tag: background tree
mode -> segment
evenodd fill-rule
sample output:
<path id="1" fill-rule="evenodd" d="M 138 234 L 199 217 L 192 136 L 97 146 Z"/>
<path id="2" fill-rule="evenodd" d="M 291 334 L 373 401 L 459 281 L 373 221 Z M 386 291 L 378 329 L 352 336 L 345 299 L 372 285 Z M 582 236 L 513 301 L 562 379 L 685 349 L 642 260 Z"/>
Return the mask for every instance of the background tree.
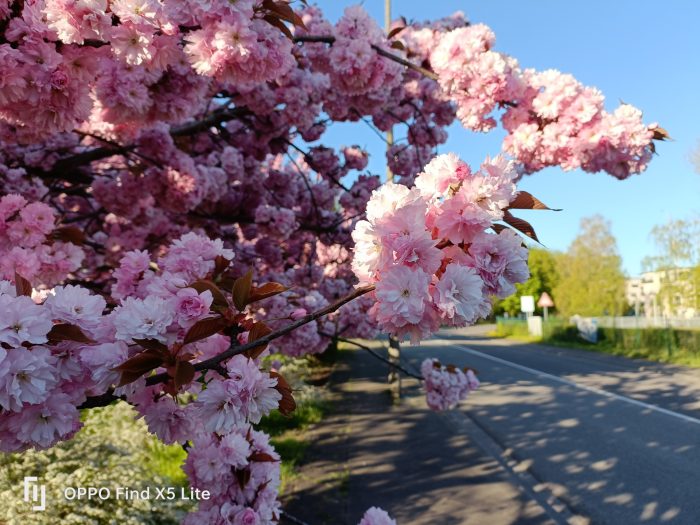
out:
<path id="1" fill-rule="evenodd" d="M 625 279 L 621 266 L 622 261 L 618 251 L 616 240 L 611 231 L 610 222 L 598 215 L 581 219 L 579 233 L 566 252 L 558 257 L 557 266 L 560 280 L 554 290 L 554 295 L 559 311 L 566 315 L 578 314 L 583 316 L 618 315 L 623 312 L 625 305 L 624 291 Z"/>
<path id="2" fill-rule="evenodd" d="M 537 301 L 544 291 L 553 296 L 553 291 L 557 285 L 559 280 L 559 276 L 557 266 L 557 258 L 561 255 L 554 252 L 543 249 L 538 249 L 534 248 L 529 250 L 528 264 L 530 271 L 530 278 L 524 283 L 520 284 L 516 284 L 516 293 L 497 303 L 494 308 L 494 313 L 497 315 L 505 313 L 516 317 L 520 312 L 520 297 L 524 295 L 533 295 Z M 538 313 L 542 309 L 537 308 Z"/>
<path id="3" fill-rule="evenodd" d="M 661 287 L 658 297 L 662 304 L 668 305 L 673 314 L 674 306 L 679 305 L 697 310 L 700 305 L 700 217 L 695 216 L 688 219 L 680 219 L 670 220 L 664 224 L 655 226 L 650 233 L 650 237 L 655 246 L 655 254 L 645 258 L 642 265 L 646 271 L 659 271 L 663 272 Z"/>

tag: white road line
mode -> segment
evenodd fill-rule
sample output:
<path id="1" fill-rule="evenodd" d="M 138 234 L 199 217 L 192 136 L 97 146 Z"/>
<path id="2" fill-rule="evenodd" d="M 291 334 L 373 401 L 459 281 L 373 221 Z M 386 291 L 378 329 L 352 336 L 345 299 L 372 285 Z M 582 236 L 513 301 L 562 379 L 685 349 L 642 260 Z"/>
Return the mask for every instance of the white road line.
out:
<path id="1" fill-rule="evenodd" d="M 606 397 L 625 402 L 653 411 L 683 420 L 690 423 L 700 424 L 700 419 L 695 418 L 687 415 L 653 405 L 631 398 L 610 392 L 601 389 L 580 384 L 564 378 L 534 369 L 521 365 L 459 345 L 449 345 L 464 352 L 523 371 L 527 372 L 539 377 L 548 379 Z"/>

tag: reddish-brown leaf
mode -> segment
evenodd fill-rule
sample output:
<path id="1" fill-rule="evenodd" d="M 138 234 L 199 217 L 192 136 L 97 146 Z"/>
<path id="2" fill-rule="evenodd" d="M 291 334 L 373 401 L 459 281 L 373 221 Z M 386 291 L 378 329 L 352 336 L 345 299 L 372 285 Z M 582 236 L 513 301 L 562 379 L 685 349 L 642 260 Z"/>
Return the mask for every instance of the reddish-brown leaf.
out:
<path id="1" fill-rule="evenodd" d="M 32 286 L 30 282 L 22 276 L 15 271 L 15 280 L 16 296 L 26 296 L 31 297 L 32 291 Z"/>
<path id="2" fill-rule="evenodd" d="M 510 228 L 508 226 L 500 224 L 492 224 L 491 228 L 498 234 L 500 234 L 500 232 Z"/>
<path id="3" fill-rule="evenodd" d="M 253 271 L 251 269 L 243 276 L 237 279 L 234 283 L 232 291 L 232 295 L 234 304 L 238 309 L 239 311 L 243 311 L 248 303 L 249 298 L 252 286 Z"/>
<path id="4" fill-rule="evenodd" d="M 387 35 L 387 39 L 391 40 L 392 38 L 405 29 L 406 25 L 402 25 L 392 29 Z"/>
<path id="5" fill-rule="evenodd" d="M 392 42 L 391 42 L 390 46 L 392 49 L 396 49 L 404 51 L 406 49 L 404 45 L 401 41 L 394 41 Z"/>
<path id="6" fill-rule="evenodd" d="M 213 297 L 212 308 L 215 310 L 228 309 L 229 306 L 225 296 L 221 290 L 216 284 L 209 280 L 201 279 L 191 284 L 190 287 L 195 289 L 199 294 L 207 290 L 211 292 Z"/>
<path id="7" fill-rule="evenodd" d="M 193 365 L 186 361 L 177 361 L 174 368 L 173 379 L 175 388 L 178 389 L 182 386 L 190 383 L 194 378 L 195 373 L 195 369 Z"/>
<path id="8" fill-rule="evenodd" d="M 538 242 L 540 242 L 535 232 L 533 227 L 526 221 L 522 219 L 515 217 L 506 210 L 504 213 L 503 221 L 525 235 Z"/>
<path id="9" fill-rule="evenodd" d="M 287 287 L 279 283 L 273 282 L 268 282 L 259 287 L 253 287 L 247 300 L 247 304 L 248 304 L 282 293 L 288 289 Z"/>
<path id="10" fill-rule="evenodd" d="M 253 342 L 271 333 L 273 331 L 263 322 L 256 322 L 249 331 L 248 342 Z M 253 359 L 257 358 L 265 349 L 267 347 L 267 343 L 265 343 L 245 351 L 246 356 Z"/>
<path id="11" fill-rule="evenodd" d="M 138 370 L 136 371 L 122 371 L 120 376 L 120 380 L 117 386 L 123 386 L 131 383 L 143 376 L 145 372 Z"/>
<path id="12" fill-rule="evenodd" d="M 96 343 L 96 342 L 86 335 L 78 326 L 67 323 L 59 323 L 53 325 L 50 331 L 48 332 L 47 337 L 50 342 L 55 343 L 62 341 L 71 341 L 88 344 Z"/>
<path id="13" fill-rule="evenodd" d="M 68 242 L 77 245 L 83 245 L 86 239 L 84 232 L 79 228 L 75 226 L 64 226 L 55 229 L 52 233 L 52 238 L 59 241 Z"/>
<path id="14" fill-rule="evenodd" d="M 282 399 L 280 400 L 278 409 L 281 414 L 287 416 L 293 413 L 296 408 L 296 403 L 292 395 L 292 389 L 282 375 L 275 371 L 270 371 L 270 376 L 277 379 L 277 384 L 275 387 L 282 396 Z"/>
<path id="15" fill-rule="evenodd" d="M 241 489 L 244 489 L 251 477 L 251 472 L 249 468 L 245 468 L 243 469 L 239 469 L 235 471 L 235 475 Z"/>
<path id="16" fill-rule="evenodd" d="M 667 140 L 671 140 L 671 138 L 668 132 L 668 131 L 661 127 L 657 126 L 657 127 L 653 128 L 653 140 L 660 140 L 662 141 Z"/>
<path id="17" fill-rule="evenodd" d="M 249 461 L 264 462 L 274 462 L 279 461 L 269 454 L 262 452 L 257 451 L 253 453 L 248 459 Z"/>
<path id="18" fill-rule="evenodd" d="M 134 339 L 134 342 L 140 345 L 145 349 L 160 352 L 164 355 L 168 354 L 168 347 L 163 343 L 157 340 L 153 339 Z"/>
<path id="19" fill-rule="evenodd" d="M 221 317 L 213 317 L 211 318 L 206 318 L 196 322 L 187 332 L 184 338 L 184 343 L 186 344 L 198 341 L 215 334 L 219 332 L 227 326 L 227 321 Z"/>
<path id="20" fill-rule="evenodd" d="M 509 209 L 526 209 L 541 210 L 562 211 L 559 209 L 551 209 L 527 191 L 519 191 L 514 199 L 508 206 Z"/>
<path id="21" fill-rule="evenodd" d="M 215 258 L 215 263 L 214 276 L 218 276 L 224 272 L 229 266 L 231 261 L 220 255 Z"/>
<path id="22" fill-rule="evenodd" d="M 265 21 L 277 28 L 288 38 L 293 41 L 293 35 L 290 30 L 284 22 L 274 14 L 266 14 L 263 18 Z"/>
<path id="23" fill-rule="evenodd" d="M 121 372 L 121 378 L 118 386 L 122 386 L 134 381 L 146 373 L 151 371 L 160 366 L 164 363 L 164 357 L 161 352 L 153 350 L 144 350 L 144 351 L 132 357 L 112 370 Z"/>

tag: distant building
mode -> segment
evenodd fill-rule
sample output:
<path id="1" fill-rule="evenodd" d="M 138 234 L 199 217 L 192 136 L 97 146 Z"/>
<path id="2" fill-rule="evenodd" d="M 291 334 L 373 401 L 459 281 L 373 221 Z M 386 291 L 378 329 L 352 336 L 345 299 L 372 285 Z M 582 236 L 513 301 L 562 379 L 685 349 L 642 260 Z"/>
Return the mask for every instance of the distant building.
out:
<path id="1" fill-rule="evenodd" d="M 700 315 L 696 290 L 691 278 L 692 268 L 672 268 L 674 269 L 646 272 L 640 276 L 626 280 L 626 295 L 628 303 L 633 307 L 636 315 L 647 317 L 673 317 L 690 318 Z"/>

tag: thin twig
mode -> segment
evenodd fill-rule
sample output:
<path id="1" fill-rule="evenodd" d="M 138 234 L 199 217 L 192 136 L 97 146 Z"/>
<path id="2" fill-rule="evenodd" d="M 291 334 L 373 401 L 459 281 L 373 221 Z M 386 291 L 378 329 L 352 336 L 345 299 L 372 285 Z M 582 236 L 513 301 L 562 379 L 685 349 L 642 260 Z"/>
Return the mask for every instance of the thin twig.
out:
<path id="1" fill-rule="evenodd" d="M 375 44 L 371 44 L 371 47 L 380 55 L 398 63 L 423 75 L 424 76 L 433 80 L 438 80 L 438 75 L 432 71 L 422 67 L 386 50 Z M 303 35 L 294 37 L 294 41 L 298 43 L 309 42 L 320 42 L 332 45 L 335 41 L 335 37 L 330 36 Z"/>
<path id="2" fill-rule="evenodd" d="M 355 289 L 352 293 L 328 305 L 303 317 L 285 327 L 271 333 L 266 336 L 242 345 L 231 346 L 225 351 L 207 360 L 194 364 L 194 369 L 198 371 L 215 370 L 219 367 L 221 362 L 244 353 L 249 350 L 267 344 L 272 341 L 287 334 L 300 327 L 337 310 L 344 305 L 361 296 L 374 290 L 374 284 Z M 108 405 L 119 398 L 113 395 L 111 390 L 102 395 L 89 397 L 77 408 L 93 408 Z M 145 385 L 150 386 L 166 382 L 172 378 L 166 372 L 147 377 Z"/>
<path id="3" fill-rule="evenodd" d="M 415 374 L 402 367 L 402 366 L 389 360 L 371 348 L 367 346 L 350 339 L 347 339 L 342 337 L 334 336 L 320 332 L 320 334 L 329 337 L 334 337 L 339 341 L 347 343 L 352 344 L 368 352 L 376 358 L 388 364 L 402 372 L 406 375 L 422 381 L 423 377 Z"/>
<path id="4" fill-rule="evenodd" d="M 282 509 L 279 514 L 284 517 L 289 521 L 297 525 L 309 525 L 309 524 L 291 515 Z"/>

